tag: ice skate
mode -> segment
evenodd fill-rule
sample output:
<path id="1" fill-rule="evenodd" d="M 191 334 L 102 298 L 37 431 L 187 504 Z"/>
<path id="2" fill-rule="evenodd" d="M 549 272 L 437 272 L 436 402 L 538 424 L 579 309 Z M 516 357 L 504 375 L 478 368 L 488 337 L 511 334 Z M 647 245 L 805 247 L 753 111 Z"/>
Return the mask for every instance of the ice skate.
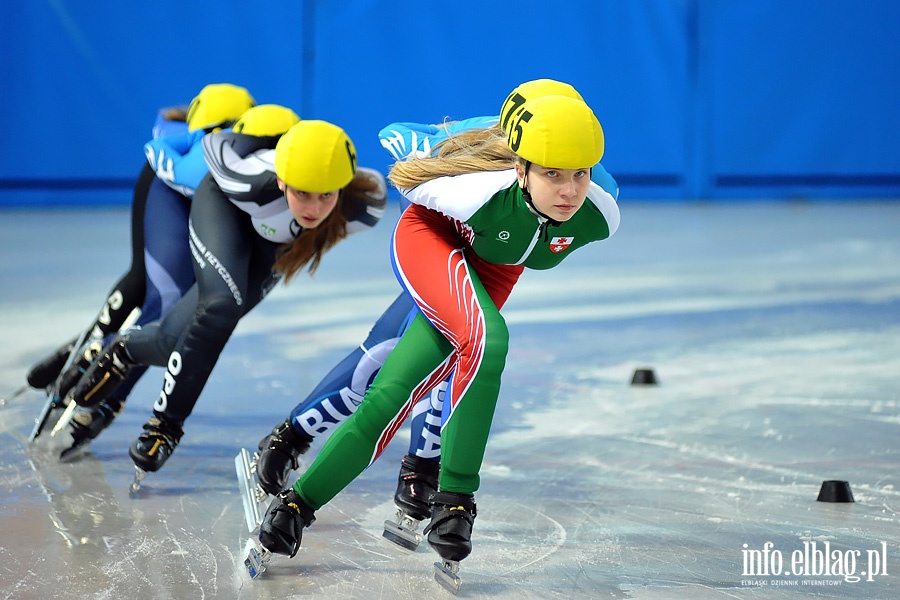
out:
<path id="1" fill-rule="evenodd" d="M 70 353 L 56 381 L 48 388 L 47 399 L 35 421 L 35 425 L 29 437 L 29 441 L 34 441 L 41 433 L 55 410 L 64 408 L 69 402 L 68 393 L 78 382 L 88 367 L 100 352 L 100 340 L 91 340 L 78 352 Z M 77 343 L 82 343 L 83 337 Z"/>
<path id="2" fill-rule="evenodd" d="M 397 489 L 394 498 L 397 510 L 394 520 L 385 520 L 384 525 L 383 537 L 388 540 L 408 550 L 415 551 L 421 542 L 421 536 L 417 530 L 421 521 L 430 516 L 429 499 L 437 490 L 439 470 L 440 466 L 438 462 L 421 458 L 408 454 L 402 460 Z"/>
<path id="3" fill-rule="evenodd" d="M 434 577 L 437 582 L 453 594 L 458 593 L 461 583 L 459 576 L 459 562 L 471 553 L 471 534 L 474 520 L 477 514 L 475 502 L 472 495 L 447 492 L 438 492 L 431 498 L 431 521 L 424 531 L 428 538 L 429 545 L 439 554 L 442 560 L 434 563 Z"/>
<path id="4" fill-rule="evenodd" d="M 126 378 L 131 369 L 136 365 L 129 355 L 125 346 L 129 335 L 120 333 L 86 370 L 71 390 L 71 395 L 80 406 L 93 406 L 108 398 Z"/>
<path id="5" fill-rule="evenodd" d="M 314 511 L 309 507 L 291 487 L 280 492 L 273 500 L 267 510 L 260 526 L 259 539 L 262 547 L 274 554 L 283 554 L 293 558 L 300 548 L 303 528 L 307 527 L 315 521 Z"/>
<path id="6" fill-rule="evenodd" d="M 129 496 L 133 498 L 136 497 L 140 490 L 142 485 L 142 483 L 147 474 L 147 472 L 141 468 L 135 465 L 135 471 L 134 478 L 132 482 L 129 487 Z"/>
<path id="7" fill-rule="evenodd" d="M 26 380 L 29 386 L 38 390 L 46 389 L 54 383 L 61 373 L 74 347 L 76 340 L 72 339 L 36 364 L 29 371 L 26 376 Z"/>
<path id="8" fill-rule="evenodd" d="M 255 471 L 258 483 L 264 493 L 274 495 L 286 487 L 288 474 L 299 467 L 298 457 L 308 450 L 313 438 L 294 429 L 289 418 L 275 427 L 270 434 L 263 438 L 258 444 L 259 452 Z"/>
<path id="9" fill-rule="evenodd" d="M 39 413 L 34 422 L 35 424 L 29 437 L 29 441 L 34 442 L 42 432 L 54 411 L 64 408 L 63 399 L 53 392 L 50 392 Z"/>
<path id="10" fill-rule="evenodd" d="M 135 479 L 130 488 L 131 495 L 135 494 L 140 490 L 141 484 L 147 473 L 158 471 L 165 463 L 177 446 L 183 434 L 181 426 L 169 420 L 157 412 L 157 416 L 151 417 L 143 427 L 144 431 L 131 445 L 129 449 L 129 454 L 134 462 L 136 469 Z"/>
<path id="11" fill-rule="evenodd" d="M 252 533 L 256 531 L 262 521 L 266 502 L 270 496 L 260 485 L 257 475 L 257 468 L 259 453 L 250 454 L 248 450 L 242 448 L 235 458 L 235 467 L 248 531 Z"/>
<path id="12" fill-rule="evenodd" d="M 115 418 L 121 411 L 124 405 L 117 400 L 111 399 L 107 402 L 102 402 L 93 408 L 80 408 L 76 410 L 72 417 L 70 430 L 72 439 L 71 445 L 60 453 L 60 461 L 70 461 L 77 457 L 86 447 L 95 438 L 112 423 Z"/>
<path id="13" fill-rule="evenodd" d="M 251 539 L 246 542 L 243 552 L 243 564 L 252 580 L 255 579 L 265 572 L 271 559 L 272 554 L 257 541 Z"/>

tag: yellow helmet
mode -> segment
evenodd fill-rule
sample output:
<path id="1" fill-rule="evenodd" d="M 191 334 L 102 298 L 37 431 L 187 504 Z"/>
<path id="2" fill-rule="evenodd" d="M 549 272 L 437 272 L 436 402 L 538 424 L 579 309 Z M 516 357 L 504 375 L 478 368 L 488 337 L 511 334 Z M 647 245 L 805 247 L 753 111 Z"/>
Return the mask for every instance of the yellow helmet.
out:
<path id="1" fill-rule="evenodd" d="M 604 137 L 601 125 L 591 109 L 584 101 L 560 95 L 548 95 L 525 101 L 512 115 L 507 130 L 507 144 L 512 151 L 525 160 L 547 167 L 570 169 L 590 168 L 599 162 L 604 152 Z"/>
<path id="2" fill-rule="evenodd" d="M 231 84 L 224 83 L 206 85 L 190 103 L 186 119 L 189 131 L 230 126 L 231 122 L 237 119 L 248 109 L 256 105 L 255 101 L 246 88 Z"/>
<path id="3" fill-rule="evenodd" d="M 290 128 L 279 140 L 276 146 L 275 167 L 277 176 L 289 186 L 301 190 L 314 193 L 321 193 L 341 189 L 351 182 L 355 173 L 357 160 L 355 146 L 344 130 L 336 125 L 320 120 L 301 120 Z"/>
<path id="4" fill-rule="evenodd" d="M 508 122 L 512 115 L 525 101 L 542 96 L 559 95 L 573 98 L 584 101 L 582 97 L 572 85 L 551 79 L 536 79 L 518 85 L 507 97 L 501 106 L 500 115 L 501 128 L 506 132 Z"/>
<path id="5" fill-rule="evenodd" d="M 232 129 L 236 132 L 259 137 L 282 135 L 301 119 L 292 109 L 280 105 L 272 104 L 265 104 L 252 107 L 245 111 L 235 123 Z"/>

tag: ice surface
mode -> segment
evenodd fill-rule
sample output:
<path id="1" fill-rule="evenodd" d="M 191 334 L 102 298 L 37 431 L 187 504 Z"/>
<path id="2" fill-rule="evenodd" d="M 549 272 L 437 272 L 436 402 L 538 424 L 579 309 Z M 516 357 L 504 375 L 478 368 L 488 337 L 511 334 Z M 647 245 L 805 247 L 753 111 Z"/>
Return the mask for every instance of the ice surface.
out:
<path id="1" fill-rule="evenodd" d="M 473 555 L 462 562 L 460 598 L 764 599 L 794 597 L 890 599 L 900 597 L 900 441 L 900 203 L 623 204 L 621 229 L 613 239 L 581 250 L 553 272 L 527 272 L 505 310 L 513 342 L 479 491 Z M 138 435 L 161 385 L 161 372 L 152 369 L 132 395 L 126 410 L 77 463 L 60 464 L 55 457 L 65 440 L 45 434 L 32 445 L 26 439 L 43 397 L 31 391 L 0 408 L 0 598 L 289 598 L 294 597 L 415 599 L 449 597 L 432 579 L 433 552 L 424 544 L 413 554 L 382 540 L 382 522 L 394 514 L 392 496 L 407 437 L 398 436 L 383 458 L 319 513 L 296 559 L 275 556 L 265 574 L 251 582 L 239 562 L 248 535 L 232 459 L 240 448 L 254 446 L 366 332 L 399 290 L 388 265 L 387 244 L 397 205 L 374 231 L 356 235 L 333 251 L 312 280 L 303 275 L 274 294 L 240 324 L 203 393 L 177 452 L 161 472 L 149 474 L 137 499 L 127 496 L 133 470 L 126 447 Z M 0 396 L 21 386 L 28 366 L 85 326 L 128 261 L 128 216 L 126 210 L 4 210 L 0 219 Z M 816 503 L 819 486 L 826 479 L 849 480 L 855 504 Z M 654 368 L 659 386 L 629 386 L 635 368 Z M 810 558 L 828 548 L 833 576 L 818 576 Z M 746 563 L 763 557 L 778 576 Z"/>

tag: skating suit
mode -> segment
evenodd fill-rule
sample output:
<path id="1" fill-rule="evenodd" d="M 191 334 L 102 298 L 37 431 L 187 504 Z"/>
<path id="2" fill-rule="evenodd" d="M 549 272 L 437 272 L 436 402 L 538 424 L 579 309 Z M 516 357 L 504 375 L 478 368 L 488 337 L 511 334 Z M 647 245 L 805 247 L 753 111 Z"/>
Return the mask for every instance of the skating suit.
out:
<path id="1" fill-rule="evenodd" d="M 93 337 L 110 339 L 120 329 L 131 312 L 138 307 L 141 314 L 134 325 L 143 326 L 164 316 L 195 282 L 188 243 L 187 225 L 190 201 L 196 187 L 208 171 L 200 142 L 205 132 L 188 133 L 186 122 L 169 121 L 159 114 L 152 130 L 153 139 L 143 147 L 147 158 L 133 190 L 131 213 L 132 263 L 129 270 L 116 282 L 92 327 Z M 125 382 L 113 392 L 112 398 L 124 402 L 146 369 L 133 369 Z"/>
<path id="2" fill-rule="evenodd" d="M 403 213 L 393 235 L 391 253 L 397 278 L 421 310 L 386 361 L 355 414 L 334 432 L 309 470 L 296 483 L 294 488 L 313 509 L 323 506 L 380 454 L 409 413 L 415 398 L 455 372 L 444 402 L 445 422 L 441 434 L 441 491 L 472 493 L 479 487 L 479 472 L 496 402 L 508 347 L 508 329 L 499 311 L 524 268 L 548 269 L 556 266 L 577 248 L 610 236 L 618 229 L 617 185 L 599 164 L 590 186 L 585 204 L 566 222 L 556 223 L 538 216 L 527 205 L 513 169 L 439 178 L 402 192 L 413 205 Z"/>
<path id="3" fill-rule="evenodd" d="M 338 363 L 322 380 L 311 393 L 292 410 L 290 419 L 296 429 L 311 437 L 323 434 L 340 424 L 354 412 L 361 402 L 367 389 L 406 328 L 418 311 L 411 297 L 404 291 L 391 304 L 375 323 L 364 342 Z M 450 135 L 468 129 L 488 127 L 498 122 L 498 116 L 470 118 L 442 126 L 413 123 L 395 123 L 383 129 L 379 134 L 380 142 L 396 161 L 430 155 L 436 146 Z M 446 383 L 442 383 L 416 403 L 412 411 L 409 453 L 421 458 L 436 459 L 440 457 L 440 433 L 442 404 Z M 401 210 L 409 206 L 409 202 L 401 198 Z"/>
<path id="4" fill-rule="evenodd" d="M 145 301 L 148 281 L 145 265 L 145 217 L 147 198 L 151 188 L 155 188 L 157 184 L 164 189 L 164 185 L 156 181 L 156 173 L 151 165 L 144 163 L 134 186 L 132 198 L 131 228 L 132 246 L 132 262 L 129 269 L 112 287 L 102 309 L 90 327 L 91 337 L 99 339 L 118 332 L 134 309 L 140 308 Z M 178 135 L 187 131 L 187 125 L 183 122 L 167 120 L 160 111 L 152 128 L 153 139 L 169 135 Z"/>
<path id="5" fill-rule="evenodd" d="M 183 422 L 191 412 L 219 356 L 240 318 L 258 304 L 280 279 L 272 270 L 279 246 L 294 239 L 303 232 L 291 213 L 283 192 L 278 189 L 274 167 L 275 147 L 279 136 L 259 137 L 224 131 L 209 134 L 201 141 L 210 172 L 198 186 L 191 205 L 188 232 L 196 283 L 163 320 L 134 333 L 126 346 L 132 357 L 141 364 L 165 366 L 164 384 L 153 410 L 176 422 Z M 342 202 L 350 233 L 370 228 L 378 222 L 384 211 L 384 196 L 377 199 L 346 195 Z M 358 176 L 372 172 L 360 167 Z"/>
<path id="6" fill-rule="evenodd" d="M 187 226 L 191 200 L 197 187 L 208 171 L 201 142 L 206 133 L 200 130 L 193 132 L 185 131 L 156 138 L 145 144 L 144 150 L 148 163 L 156 174 L 156 179 L 150 188 L 146 203 L 144 220 L 145 258 L 148 286 L 139 326 L 164 316 L 187 291 L 194 281 Z"/>

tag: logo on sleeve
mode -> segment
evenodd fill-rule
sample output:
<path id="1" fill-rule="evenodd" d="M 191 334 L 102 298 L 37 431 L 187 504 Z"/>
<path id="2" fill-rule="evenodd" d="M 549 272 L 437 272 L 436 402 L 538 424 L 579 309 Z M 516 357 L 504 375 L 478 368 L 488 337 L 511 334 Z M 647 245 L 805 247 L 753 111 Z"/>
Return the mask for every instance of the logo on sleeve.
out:
<path id="1" fill-rule="evenodd" d="M 566 250 L 574 241 L 574 237 L 553 237 L 550 241 L 549 247 L 552 253 L 560 253 Z"/>

